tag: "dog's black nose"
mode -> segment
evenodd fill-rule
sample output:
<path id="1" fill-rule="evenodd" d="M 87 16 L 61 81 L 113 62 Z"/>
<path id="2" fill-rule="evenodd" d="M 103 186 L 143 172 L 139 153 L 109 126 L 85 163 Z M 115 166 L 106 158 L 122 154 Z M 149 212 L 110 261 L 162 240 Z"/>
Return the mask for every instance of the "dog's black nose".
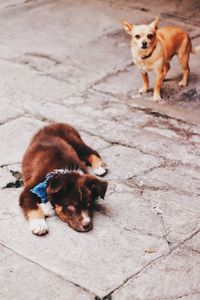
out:
<path id="1" fill-rule="evenodd" d="M 146 41 L 142 41 L 142 47 L 146 48 L 147 46 L 147 42 Z"/>
<path id="2" fill-rule="evenodd" d="M 89 224 L 83 225 L 83 228 L 87 231 L 88 231 L 92 228 L 92 224 L 91 223 L 87 223 Z"/>

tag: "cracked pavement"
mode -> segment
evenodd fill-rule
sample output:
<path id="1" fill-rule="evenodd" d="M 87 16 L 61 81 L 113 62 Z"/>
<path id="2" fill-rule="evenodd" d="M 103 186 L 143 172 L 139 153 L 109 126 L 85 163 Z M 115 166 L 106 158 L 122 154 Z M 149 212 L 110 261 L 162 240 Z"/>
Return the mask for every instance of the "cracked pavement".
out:
<path id="1" fill-rule="evenodd" d="M 0 2 L 0 134 L 1 138 L 0 149 L 0 222 L 1 226 L 0 241 L 0 299 L 28 299 L 107 300 L 200 300 L 200 116 L 199 55 L 190 55 L 191 75 L 189 85 L 183 89 L 178 87 L 180 69 L 176 59 L 172 60 L 172 67 L 162 88 L 164 104 L 152 103 L 152 91 L 141 97 L 137 92 L 141 84 L 139 72 L 132 63 L 129 39 L 118 20 L 125 18 L 137 24 L 149 22 L 159 13 L 161 17 L 161 25 L 172 24 L 181 26 L 189 32 L 194 45 L 200 44 L 199 20 L 200 4 L 198 0 L 187 1 L 183 0 L 125 1 L 41 0 L 36 1 L 9 0 Z M 86 142 L 98 150 L 108 165 L 109 187 L 105 201 L 99 201 L 99 208 L 94 216 L 94 230 L 85 234 L 76 233 L 55 216 L 48 219 L 50 233 L 42 238 L 32 235 L 18 205 L 18 198 L 22 188 L 20 163 L 24 152 L 33 134 L 41 127 L 53 121 L 68 122 L 78 129 Z"/>

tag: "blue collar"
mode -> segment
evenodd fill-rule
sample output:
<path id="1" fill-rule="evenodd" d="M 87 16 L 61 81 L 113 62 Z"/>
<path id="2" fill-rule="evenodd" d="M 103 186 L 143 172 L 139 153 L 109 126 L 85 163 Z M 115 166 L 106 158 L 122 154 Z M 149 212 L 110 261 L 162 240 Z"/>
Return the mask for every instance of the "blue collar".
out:
<path id="1" fill-rule="evenodd" d="M 49 178 L 46 178 L 48 179 L 44 179 L 46 180 L 38 184 L 32 189 L 30 191 L 34 194 L 41 199 L 42 203 L 47 203 L 48 201 L 46 190 L 47 185 Z"/>
<path id="2" fill-rule="evenodd" d="M 32 189 L 30 191 L 38 197 L 40 198 L 42 203 L 47 203 L 48 201 L 47 193 L 46 192 L 46 188 L 48 184 L 48 180 L 58 174 L 67 174 L 73 172 L 77 172 L 82 175 L 85 173 L 80 169 L 56 169 L 51 172 L 47 174 L 44 181 L 38 184 Z"/>

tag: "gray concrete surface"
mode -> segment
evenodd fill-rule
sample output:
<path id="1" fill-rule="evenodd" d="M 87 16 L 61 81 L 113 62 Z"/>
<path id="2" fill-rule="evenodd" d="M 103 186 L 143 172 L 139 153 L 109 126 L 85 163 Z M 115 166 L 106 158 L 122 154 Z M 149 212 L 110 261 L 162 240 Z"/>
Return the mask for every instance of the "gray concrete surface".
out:
<path id="1" fill-rule="evenodd" d="M 191 55 L 191 76 L 189 86 L 181 90 L 177 85 L 181 70 L 175 58 L 162 90 L 164 104 L 152 103 L 152 92 L 145 96 L 138 95 L 138 89 L 141 84 L 139 73 L 132 63 L 128 38 L 119 21 L 123 17 L 138 24 L 151 21 L 157 14 L 161 14 L 161 24 L 176 24 L 189 31 L 194 45 L 200 44 L 199 17 L 200 1 L 172 0 L 110 1 L 90 0 L 65 1 L 41 0 L 35 1 L 9 0 L 0 2 L 0 180 L 0 300 L 24 299 L 103 300 L 200 300 L 200 294 L 200 110 L 200 60 L 198 55 Z M 94 215 L 94 230 L 85 234 L 75 232 L 55 216 L 47 220 L 51 232 L 42 238 L 32 235 L 18 205 L 18 198 L 21 190 L 20 183 L 21 162 L 23 153 L 33 134 L 42 126 L 53 121 L 63 121 L 73 124 L 89 144 L 98 149 L 109 167 L 109 188 L 105 201 L 99 201 L 100 209 Z"/>

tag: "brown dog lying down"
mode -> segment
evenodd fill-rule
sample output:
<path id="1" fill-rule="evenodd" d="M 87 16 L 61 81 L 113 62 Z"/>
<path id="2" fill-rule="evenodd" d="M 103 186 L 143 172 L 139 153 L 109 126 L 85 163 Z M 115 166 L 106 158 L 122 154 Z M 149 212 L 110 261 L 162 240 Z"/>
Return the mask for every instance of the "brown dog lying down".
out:
<path id="1" fill-rule="evenodd" d="M 89 231 L 92 227 L 92 216 L 94 201 L 99 197 L 104 198 L 107 188 L 107 182 L 93 175 L 90 175 L 86 165 L 90 165 L 96 175 L 103 175 L 107 172 L 103 167 L 102 159 L 98 153 L 84 143 L 79 134 L 74 128 L 66 124 L 60 123 L 55 123 L 41 129 L 33 138 L 23 158 L 22 165 L 22 173 L 24 181 L 24 189 L 20 196 L 20 205 L 30 225 L 30 229 L 34 234 L 41 235 L 48 233 L 48 228 L 44 217 L 51 216 L 54 212 L 52 205 L 60 219 L 69 224 L 74 230 L 82 232 Z"/>
<path id="2" fill-rule="evenodd" d="M 131 46 L 133 61 L 137 67 L 141 70 L 141 74 L 143 81 L 143 85 L 139 92 L 140 93 L 146 93 L 149 88 L 148 71 L 154 71 L 156 75 L 153 100 L 156 101 L 161 101 L 160 91 L 162 83 L 166 76 L 166 75 L 170 68 L 170 61 L 174 55 L 178 55 L 179 61 L 183 71 L 183 77 L 178 86 L 184 87 L 187 85 L 190 71 L 189 64 L 189 59 L 190 53 L 196 53 L 200 52 L 200 46 L 196 47 L 192 47 L 191 40 L 187 32 L 176 26 L 165 26 L 158 29 L 159 16 L 154 21 L 147 25 L 134 25 L 122 19 L 122 23 L 126 32 L 132 37 Z"/>

